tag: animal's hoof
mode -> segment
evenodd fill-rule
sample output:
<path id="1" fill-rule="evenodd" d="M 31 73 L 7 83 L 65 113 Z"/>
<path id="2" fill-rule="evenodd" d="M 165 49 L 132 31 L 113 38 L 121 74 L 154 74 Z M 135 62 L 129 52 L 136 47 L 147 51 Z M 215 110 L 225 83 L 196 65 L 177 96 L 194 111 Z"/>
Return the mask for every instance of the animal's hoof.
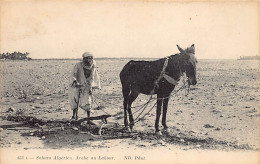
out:
<path id="1" fill-rule="evenodd" d="M 127 125 L 126 130 L 127 132 L 131 133 L 132 131 L 130 127 L 128 126 Z"/>
<path id="2" fill-rule="evenodd" d="M 164 128 L 163 131 L 167 134 L 169 134 L 169 129 L 168 128 Z"/>
<path id="3" fill-rule="evenodd" d="M 161 131 L 157 131 L 155 134 L 158 136 L 162 136 L 162 135 Z"/>

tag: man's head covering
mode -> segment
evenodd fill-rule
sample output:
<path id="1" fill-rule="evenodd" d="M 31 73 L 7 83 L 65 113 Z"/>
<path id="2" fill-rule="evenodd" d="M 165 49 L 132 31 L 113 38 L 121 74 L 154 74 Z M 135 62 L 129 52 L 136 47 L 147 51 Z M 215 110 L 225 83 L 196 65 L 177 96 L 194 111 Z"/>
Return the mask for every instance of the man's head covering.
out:
<path id="1" fill-rule="evenodd" d="M 93 68 L 91 67 L 95 67 L 96 65 L 96 63 L 94 59 L 92 59 L 92 63 L 89 64 L 91 65 L 86 65 L 83 61 L 82 63 L 84 68 L 89 70 Z M 83 58 L 88 57 L 93 57 L 93 54 L 92 54 L 88 52 L 84 52 L 82 55 Z"/>
<path id="2" fill-rule="evenodd" d="M 88 52 L 84 52 L 82 56 L 83 58 L 86 57 L 94 57 L 93 54 L 92 54 Z"/>

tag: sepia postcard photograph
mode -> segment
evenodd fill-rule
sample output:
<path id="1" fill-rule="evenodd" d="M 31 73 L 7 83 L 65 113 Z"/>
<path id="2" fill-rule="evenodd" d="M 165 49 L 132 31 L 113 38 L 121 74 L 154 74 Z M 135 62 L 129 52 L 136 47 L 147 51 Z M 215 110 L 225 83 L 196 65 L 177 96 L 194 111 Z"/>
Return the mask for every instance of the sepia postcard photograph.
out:
<path id="1" fill-rule="evenodd" d="M 260 113 L 259 94 L 260 84 L 259 80 L 260 42 L 260 1 L 255 0 L 249 1 L 169 0 L 5 0 L 0 1 L 0 164 L 85 164 L 89 163 L 164 164 L 260 164 Z"/>

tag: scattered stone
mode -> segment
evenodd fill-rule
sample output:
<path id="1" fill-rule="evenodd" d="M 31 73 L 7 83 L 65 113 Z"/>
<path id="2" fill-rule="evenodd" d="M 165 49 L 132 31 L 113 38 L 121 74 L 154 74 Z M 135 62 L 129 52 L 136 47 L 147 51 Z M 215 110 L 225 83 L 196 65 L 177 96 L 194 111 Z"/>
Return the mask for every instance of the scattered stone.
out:
<path id="1" fill-rule="evenodd" d="M 11 107 L 9 107 L 9 108 L 6 112 L 10 113 L 15 111 L 15 108 Z"/>
<path id="2" fill-rule="evenodd" d="M 197 145 L 194 147 L 199 148 L 201 147 L 201 145 Z"/>
<path id="3" fill-rule="evenodd" d="M 84 134 L 92 134 L 88 131 L 82 131 L 79 133 Z"/>
<path id="4" fill-rule="evenodd" d="M 180 142 L 185 142 L 185 140 L 184 139 L 180 139 Z"/>
<path id="5" fill-rule="evenodd" d="M 214 130 L 218 131 L 221 130 L 219 127 Z"/>
<path id="6" fill-rule="evenodd" d="M 219 110 L 213 110 L 212 112 L 215 114 L 221 113 L 223 111 Z"/>
<path id="7" fill-rule="evenodd" d="M 40 123 L 35 123 L 35 125 L 33 126 L 38 127 L 42 127 L 38 124 Z"/>
<path id="8" fill-rule="evenodd" d="M 247 116 L 252 117 L 256 116 L 254 115 L 256 114 L 250 114 Z"/>
<path id="9" fill-rule="evenodd" d="M 98 106 L 92 110 L 98 110 L 105 109 L 105 107 L 101 105 L 102 106 Z"/>
<path id="10" fill-rule="evenodd" d="M 140 147 L 146 147 L 146 145 L 142 144 L 140 144 L 136 146 Z"/>
<path id="11" fill-rule="evenodd" d="M 78 131 L 79 129 L 77 127 L 73 127 L 72 129 Z"/>
<path id="12" fill-rule="evenodd" d="M 178 110 L 175 112 L 183 113 L 183 111 L 179 109 L 180 110 Z"/>
<path id="13" fill-rule="evenodd" d="M 44 136 L 42 136 L 41 139 L 43 139 L 43 140 L 47 138 Z"/>
<path id="14" fill-rule="evenodd" d="M 4 131 L 3 130 L 3 128 L 0 128 L 0 132 Z"/>
<path id="15" fill-rule="evenodd" d="M 191 133 L 195 133 L 197 132 L 191 131 L 188 132 Z"/>
<path id="16" fill-rule="evenodd" d="M 207 128 L 214 128 L 214 126 L 209 124 L 206 124 L 202 127 Z"/>
<path id="17" fill-rule="evenodd" d="M 159 144 L 163 145 L 161 146 L 166 146 L 166 144 L 163 140 L 159 140 L 158 143 Z"/>
<path id="18" fill-rule="evenodd" d="M 16 111 L 17 116 L 18 115 L 21 115 L 25 113 L 26 109 L 20 109 Z"/>
<path id="19" fill-rule="evenodd" d="M 254 108 L 251 110 L 247 112 L 250 113 L 254 113 L 258 111 Z"/>
<path id="20" fill-rule="evenodd" d="M 31 136 L 32 136 L 35 134 L 33 133 L 28 134 Z"/>
<path id="21" fill-rule="evenodd" d="M 61 108 L 57 108 L 56 111 L 61 111 L 62 109 Z"/>

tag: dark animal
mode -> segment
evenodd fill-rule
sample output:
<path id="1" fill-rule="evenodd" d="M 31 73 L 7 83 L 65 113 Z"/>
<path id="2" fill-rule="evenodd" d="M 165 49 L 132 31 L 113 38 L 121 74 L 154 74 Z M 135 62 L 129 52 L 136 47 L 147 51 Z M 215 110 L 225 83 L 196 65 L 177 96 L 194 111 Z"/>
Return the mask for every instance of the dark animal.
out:
<path id="1" fill-rule="evenodd" d="M 170 94 L 174 89 L 181 76 L 185 73 L 188 78 L 188 85 L 196 85 L 196 65 L 197 61 L 195 57 L 195 49 L 194 44 L 184 50 L 177 45 L 180 52 L 179 54 L 172 55 L 166 58 L 162 58 L 155 61 L 136 61 L 132 60 L 127 63 L 124 67 L 120 73 L 120 78 L 122 86 L 122 90 L 124 99 L 123 103 L 124 109 L 124 124 L 127 129 L 131 132 L 134 125 L 134 120 L 131 109 L 131 105 L 133 101 L 137 98 L 140 93 L 148 95 L 157 94 L 157 105 L 155 125 L 155 129 L 157 134 L 161 135 L 159 127 L 159 121 L 161 113 L 161 108 L 163 104 L 163 109 L 162 124 L 165 130 L 168 131 L 168 128 L 166 124 L 166 116 L 169 98 Z M 129 114 L 129 118 L 130 124 L 128 124 L 127 113 Z"/>

